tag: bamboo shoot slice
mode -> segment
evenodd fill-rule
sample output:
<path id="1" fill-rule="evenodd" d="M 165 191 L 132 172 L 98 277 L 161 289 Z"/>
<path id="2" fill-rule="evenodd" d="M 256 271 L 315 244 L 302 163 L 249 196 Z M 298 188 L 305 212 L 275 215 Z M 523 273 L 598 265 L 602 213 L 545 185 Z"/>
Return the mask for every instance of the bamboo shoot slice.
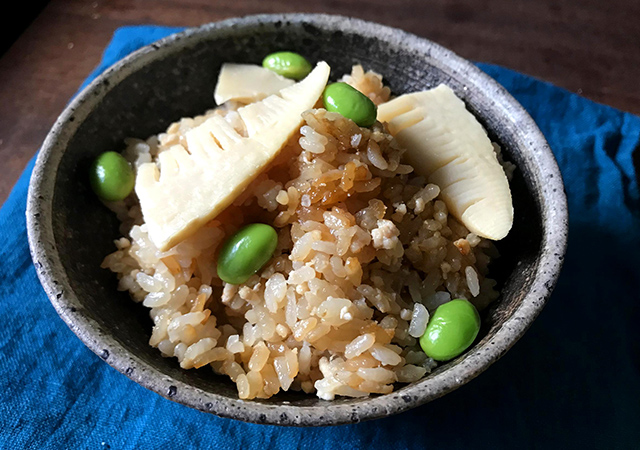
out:
<path id="1" fill-rule="evenodd" d="M 507 178 L 502 167 L 498 161 L 491 142 L 482 126 L 450 88 L 444 84 L 433 89 L 401 96 L 378 106 L 378 121 L 388 122 L 390 132 L 407 151 L 405 155 L 416 171 L 440 187 L 442 197 L 451 213 L 472 232 L 484 238 L 499 240 L 507 235 L 513 225 L 513 210 L 511 194 Z"/>
<path id="2" fill-rule="evenodd" d="M 139 167 L 135 187 L 151 240 L 161 250 L 167 250 L 195 232 L 221 212 L 236 199 L 254 178 L 272 161 L 289 139 L 301 126 L 303 112 L 312 108 L 320 97 L 326 85 L 330 71 L 329 65 L 321 61 L 306 78 L 260 101 L 238 109 L 249 135 L 241 137 L 223 118 L 214 116 L 186 134 L 186 148 L 182 145 L 177 145 L 159 154 L 160 165 L 148 162 Z"/>

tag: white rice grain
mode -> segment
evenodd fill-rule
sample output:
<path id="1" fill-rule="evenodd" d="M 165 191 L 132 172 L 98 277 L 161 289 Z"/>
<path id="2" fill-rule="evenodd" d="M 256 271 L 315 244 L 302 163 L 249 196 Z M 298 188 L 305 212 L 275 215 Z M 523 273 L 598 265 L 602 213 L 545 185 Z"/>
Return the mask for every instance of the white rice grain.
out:
<path id="1" fill-rule="evenodd" d="M 375 342 L 375 335 L 371 333 L 369 333 L 359 336 L 354 339 L 346 346 L 344 356 L 348 359 L 354 358 L 360 355 L 371 348 Z"/>
<path id="2" fill-rule="evenodd" d="M 404 383 L 409 383 L 417 381 L 423 377 L 427 372 L 426 368 L 410 364 L 407 364 L 398 369 L 395 373 L 397 377 L 397 381 Z"/>
<path id="3" fill-rule="evenodd" d="M 472 266 L 467 266 L 465 269 L 466 282 L 469 289 L 471 293 L 474 297 L 478 296 L 480 292 L 480 288 L 479 281 L 477 273 Z"/>
<path id="4" fill-rule="evenodd" d="M 424 333 L 426 329 L 429 319 L 429 313 L 426 307 L 419 303 L 415 303 L 408 331 L 409 335 L 415 338 L 421 337 Z"/>
<path id="5" fill-rule="evenodd" d="M 280 303 L 285 299 L 287 288 L 285 277 L 281 273 L 277 273 L 268 279 L 265 285 L 264 297 L 265 305 L 270 312 L 275 313 L 278 308 Z"/>
<path id="6" fill-rule="evenodd" d="M 369 350 L 372 356 L 379 361 L 384 365 L 388 365 L 393 366 L 400 364 L 402 359 L 397 353 L 385 346 L 380 345 L 376 344 Z"/>

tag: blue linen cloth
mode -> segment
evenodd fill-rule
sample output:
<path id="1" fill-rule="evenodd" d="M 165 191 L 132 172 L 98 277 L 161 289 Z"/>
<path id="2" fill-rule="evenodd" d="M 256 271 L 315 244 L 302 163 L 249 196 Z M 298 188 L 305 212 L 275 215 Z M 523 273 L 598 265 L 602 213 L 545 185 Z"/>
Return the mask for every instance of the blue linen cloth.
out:
<path id="1" fill-rule="evenodd" d="M 337 427 L 296 429 L 243 423 L 206 414 L 172 402 L 140 386 L 111 368 L 84 346 L 56 314 L 40 286 L 29 255 L 25 225 L 25 201 L 33 160 L 29 163 L 0 212 L 0 447 L 6 449 L 58 449 L 263 448 L 325 448 L 329 449 L 376 448 L 632 448 L 640 443 L 640 299 L 638 295 L 640 232 L 638 185 L 634 165 L 640 151 L 640 118 L 588 100 L 551 85 L 501 67 L 479 63 L 480 68 L 500 82 L 524 105 L 545 134 L 560 165 L 570 205 L 570 242 L 563 273 L 549 303 L 528 332 L 500 361 L 472 382 L 436 401 L 396 416 L 358 424 Z M 178 29 L 150 26 L 119 28 L 90 79 L 130 52 Z"/>

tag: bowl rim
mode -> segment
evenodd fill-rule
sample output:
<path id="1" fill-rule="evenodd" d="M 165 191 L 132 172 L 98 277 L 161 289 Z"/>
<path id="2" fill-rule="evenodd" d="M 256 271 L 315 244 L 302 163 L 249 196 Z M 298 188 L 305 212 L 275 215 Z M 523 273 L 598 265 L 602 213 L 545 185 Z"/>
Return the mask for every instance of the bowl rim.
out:
<path id="1" fill-rule="evenodd" d="M 352 423 L 392 415 L 426 403 L 454 390 L 479 375 L 502 356 L 526 331 L 543 308 L 558 278 L 567 244 L 568 218 L 567 201 L 558 165 L 543 135 L 527 112 L 503 87 L 473 64 L 438 44 L 400 29 L 360 19 L 336 15 L 291 13 L 287 14 L 259 14 L 209 23 L 172 34 L 135 51 L 106 69 L 73 98 L 57 119 L 47 136 L 38 155 L 30 181 L 26 212 L 29 246 L 39 279 L 57 313 L 86 346 L 117 370 L 146 388 L 170 400 L 219 416 L 257 423 L 300 426 L 322 426 Z M 465 83 L 473 88 L 490 88 L 497 107 L 516 122 L 518 130 L 527 138 L 541 173 L 546 175 L 538 196 L 543 222 L 542 250 L 531 288 L 514 312 L 485 345 L 474 347 L 466 353 L 461 361 L 442 372 L 404 387 L 389 394 L 374 396 L 356 404 L 327 402 L 324 406 L 298 406 L 233 399 L 206 391 L 167 376 L 130 352 L 90 317 L 82 314 L 81 304 L 75 295 L 59 258 L 53 234 L 52 213 L 53 192 L 59 164 L 69 138 L 73 136 L 82 121 L 112 87 L 150 61 L 178 51 L 184 46 L 206 36 L 277 22 L 292 24 L 309 24 L 331 31 L 344 31 L 374 37 L 412 51 L 428 53 L 445 73 L 464 73 Z"/>

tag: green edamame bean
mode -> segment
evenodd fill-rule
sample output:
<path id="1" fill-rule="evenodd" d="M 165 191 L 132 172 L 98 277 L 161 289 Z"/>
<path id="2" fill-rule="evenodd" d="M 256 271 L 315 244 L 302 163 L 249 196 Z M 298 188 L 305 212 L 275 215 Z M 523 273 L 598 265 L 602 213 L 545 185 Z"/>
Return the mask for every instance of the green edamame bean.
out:
<path id="1" fill-rule="evenodd" d="M 90 183 L 95 193 L 102 199 L 106 201 L 115 201 L 122 200 L 130 194 L 134 186 L 135 180 L 135 176 L 131 167 L 124 157 L 116 152 L 111 151 L 100 154 L 94 161 L 90 169 Z"/>
<path id="2" fill-rule="evenodd" d="M 370 127 L 375 123 L 377 114 L 377 108 L 373 101 L 356 89 L 345 83 L 339 82 L 328 85 L 325 89 L 323 95 L 323 100 L 326 111 L 336 112 L 354 121 L 358 126 L 365 127 Z"/>
<path id="3" fill-rule="evenodd" d="M 425 332 L 420 339 L 420 344 L 424 352 L 430 357 L 438 361 L 446 361 L 454 358 L 466 350 L 474 341 L 480 328 L 480 317 L 474 305 L 464 299 L 456 299 L 441 305 L 437 308 L 430 320 Z"/>
<path id="4" fill-rule="evenodd" d="M 296 53 L 283 51 L 284 52 L 279 52 L 273 53 L 265 57 L 262 63 L 263 67 L 271 70 L 284 77 L 296 80 L 300 80 L 307 76 L 311 71 L 312 68 L 310 63 L 302 56 Z"/>
<path id="5" fill-rule="evenodd" d="M 278 240 L 277 233 L 273 227 L 260 223 L 256 223 L 245 226 L 228 239 L 223 245 L 218 257 L 217 270 L 218 276 L 224 281 L 231 284 L 241 284 L 247 280 L 268 262 L 276 248 Z"/>

